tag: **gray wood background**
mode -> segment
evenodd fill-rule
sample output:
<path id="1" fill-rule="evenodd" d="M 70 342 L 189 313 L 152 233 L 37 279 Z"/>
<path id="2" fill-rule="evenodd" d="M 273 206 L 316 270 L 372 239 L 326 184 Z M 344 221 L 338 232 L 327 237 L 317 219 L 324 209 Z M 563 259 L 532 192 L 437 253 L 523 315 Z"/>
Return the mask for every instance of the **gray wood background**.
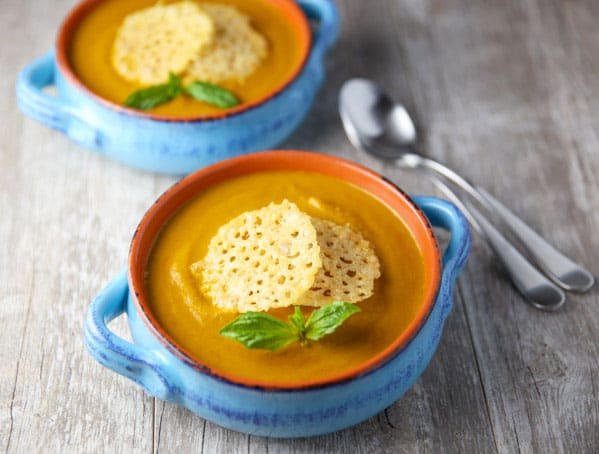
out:
<path id="1" fill-rule="evenodd" d="M 412 389 L 389 409 L 352 429 L 311 439 L 281 440 L 253 437 L 224 430 L 178 407 L 151 398 L 131 382 L 97 365 L 83 348 L 82 324 L 89 301 L 125 264 L 130 237 L 144 210 L 176 179 L 135 171 L 77 147 L 61 135 L 22 116 L 15 106 L 14 83 L 19 69 L 52 46 L 57 27 L 75 0 L 0 0 L 0 357 L 0 447 L 9 452 L 410 452 L 599 452 L 599 299 L 597 290 L 583 296 L 573 296 L 558 314 L 541 313 L 524 304 L 481 241 L 476 239 L 468 265 L 457 285 L 454 311 L 450 314 L 437 355 Z M 344 136 L 336 112 L 337 91 L 344 80 L 352 76 L 371 76 L 413 109 L 422 124 L 425 150 L 484 186 L 562 249 L 599 274 L 599 25 L 599 2 L 592 0 L 339 0 L 344 32 L 328 61 L 328 78 L 309 117 L 283 147 L 317 150 L 347 157 L 387 174 L 411 193 L 434 193 L 432 187 L 409 172 L 394 170 L 354 151 Z M 116 328 L 125 331 L 122 319 Z"/>

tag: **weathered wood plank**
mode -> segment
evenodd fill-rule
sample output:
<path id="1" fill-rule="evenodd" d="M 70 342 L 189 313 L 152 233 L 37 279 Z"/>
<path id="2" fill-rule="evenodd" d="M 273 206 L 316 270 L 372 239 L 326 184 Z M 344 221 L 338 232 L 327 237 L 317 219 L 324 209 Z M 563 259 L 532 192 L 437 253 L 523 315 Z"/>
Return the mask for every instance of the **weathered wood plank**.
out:
<path id="1" fill-rule="evenodd" d="M 443 7 L 455 14 L 444 28 L 433 28 L 434 55 L 441 61 L 439 69 L 449 103 L 434 97 L 430 112 L 445 112 L 443 127 L 429 134 L 429 150 L 489 188 L 557 245 L 590 266 L 597 273 L 593 257 L 599 249 L 592 227 L 597 225 L 598 190 L 595 170 L 597 161 L 590 151 L 597 148 L 596 111 L 587 102 L 597 102 L 579 93 L 596 91 L 596 82 L 587 78 L 580 51 L 598 34 L 593 28 L 583 38 L 572 20 L 575 13 L 580 20 L 593 5 L 562 3 L 548 4 L 530 1 L 523 4 L 481 2 L 466 9 L 445 2 Z M 593 391 L 599 366 L 597 348 L 596 291 L 583 297 L 574 296 L 570 305 L 558 314 L 543 314 L 524 305 L 506 280 L 499 278 L 492 256 L 477 246 L 460 285 L 498 449 L 507 452 L 593 452 L 599 445 L 595 429 L 599 412 Z M 578 48 L 563 38 L 572 34 L 582 42 Z"/>

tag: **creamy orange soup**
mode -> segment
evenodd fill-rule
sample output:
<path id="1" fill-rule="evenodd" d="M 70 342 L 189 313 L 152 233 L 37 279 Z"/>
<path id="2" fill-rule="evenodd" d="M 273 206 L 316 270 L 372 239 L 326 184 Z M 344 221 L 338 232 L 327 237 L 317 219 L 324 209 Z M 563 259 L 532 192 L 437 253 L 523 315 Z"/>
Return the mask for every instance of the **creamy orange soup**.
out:
<path id="1" fill-rule="evenodd" d="M 70 63 L 75 73 L 86 86 L 98 95 L 121 106 L 128 95 L 142 87 L 122 79 L 113 67 L 111 61 L 111 49 L 118 29 L 124 17 L 133 12 L 155 4 L 156 0 L 106 0 L 101 2 L 80 22 L 72 37 L 69 52 Z M 269 53 L 258 69 L 242 82 L 232 81 L 219 84 L 235 93 L 242 103 L 250 103 L 269 95 L 272 91 L 290 79 L 302 62 L 302 44 L 290 24 L 290 20 L 270 0 L 216 0 L 215 2 L 234 6 L 251 18 L 253 27 L 267 38 L 269 46 Z M 187 96 L 180 96 L 174 100 L 151 110 L 153 114 L 177 117 L 193 117 L 221 113 L 223 110 L 195 100 Z"/>
<path id="2" fill-rule="evenodd" d="M 423 258 L 415 239 L 402 220 L 384 203 L 355 186 L 338 179 L 314 173 L 278 171 L 252 174 L 227 181 L 203 191 L 176 213 L 163 228 L 153 246 L 146 268 L 146 283 L 150 309 L 169 336 L 193 358 L 219 372 L 245 380 L 275 383 L 295 383 L 325 379 L 353 369 L 387 348 L 410 323 L 423 303 L 425 291 L 425 274 Z M 382 276 L 376 280 L 373 297 L 358 304 L 362 311 L 348 319 L 336 332 L 308 345 L 293 344 L 275 352 L 249 349 L 237 342 L 219 335 L 219 330 L 240 314 L 220 312 L 199 290 L 199 284 L 190 271 L 190 266 L 205 256 L 209 242 L 220 226 L 245 211 L 258 209 L 272 202 L 280 202 L 286 198 L 307 214 L 350 226 L 361 233 L 372 245 L 380 261 Z M 272 315 L 286 321 L 293 308 L 271 310 Z M 317 210 L 309 201 L 310 197 L 318 199 L 321 205 Z M 312 309 L 303 306 L 303 312 L 306 318 Z"/>

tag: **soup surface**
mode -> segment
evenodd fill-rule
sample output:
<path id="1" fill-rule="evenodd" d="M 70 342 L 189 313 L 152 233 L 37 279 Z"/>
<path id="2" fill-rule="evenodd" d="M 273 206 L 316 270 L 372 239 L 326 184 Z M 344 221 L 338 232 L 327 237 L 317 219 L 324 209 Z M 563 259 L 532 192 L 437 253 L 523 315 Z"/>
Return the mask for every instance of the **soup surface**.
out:
<path id="1" fill-rule="evenodd" d="M 146 268 L 146 283 L 151 311 L 172 340 L 193 358 L 216 371 L 244 380 L 274 383 L 295 383 L 325 379 L 348 371 L 360 365 L 390 345 L 414 318 L 424 301 L 425 273 L 422 254 L 414 238 L 401 219 L 385 204 L 356 186 L 335 178 L 314 173 L 278 171 L 256 173 L 220 183 L 199 194 L 175 214 L 163 228 L 153 246 Z M 221 226 L 245 211 L 254 210 L 287 199 L 311 216 L 330 220 L 339 224 L 348 224 L 370 242 L 381 263 L 381 277 L 376 280 L 373 296 L 358 304 L 362 311 L 352 316 L 335 332 L 307 345 L 293 344 L 274 352 L 248 349 L 239 343 L 219 335 L 219 330 L 240 314 L 220 312 L 199 290 L 199 284 L 190 271 L 190 265 L 205 257 L 210 240 Z M 271 310 L 270 314 L 286 321 L 292 312 L 291 308 Z M 313 309 L 302 307 L 306 318 Z"/>
<path id="2" fill-rule="evenodd" d="M 98 3 L 80 23 L 72 36 L 69 52 L 70 62 L 74 72 L 87 87 L 100 96 L 119 105 L 133 92 L 141 87 L 122 78 L 113 67 L 111 61 L 112 46 L 118 29 L 125 16 L 140 9 L 156 4 L 156 0 L 106 0 Z M 267 56 L 258 69 L 242 82 L 232 81 L 219 84 L 235 93 L 242 103 L 250 103 L 266 96 L 290 78 L 302 62 L 302 45 L 289 20 L 273 0 L 215 0 L 215 2 L 233 6 L 251 18 L 253 27 L 267 38 L 269 47 Z M 178 117 L 194 117 L 221 113 L 223 110 L 195 100 L 187 96 L 180 96 L 170 102 L 149 111 L 154 114 Z"/>

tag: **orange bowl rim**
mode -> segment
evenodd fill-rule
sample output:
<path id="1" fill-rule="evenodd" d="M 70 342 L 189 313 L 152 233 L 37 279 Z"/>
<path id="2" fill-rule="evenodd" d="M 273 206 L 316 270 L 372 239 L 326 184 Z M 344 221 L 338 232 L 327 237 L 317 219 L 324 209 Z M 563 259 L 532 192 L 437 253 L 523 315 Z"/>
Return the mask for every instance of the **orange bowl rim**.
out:
<path id="1" fill-rule="evenodd" d="M 313 152 L 294 150 L 271 150 L 244 155 L 221 161 L 189 175 L 166 190 L 144 214 L 135 232 L 130 246 L 128 274 L 130 293 L 140 317 L 153 335 L 172 353 L 179 359 L 196 370 L 223 381 L 244 387 L 266 390 L 298 390 L 330 386 L 344 382 L 372 372 L 385 364 L 402 351 L 416 335 L 427 319 L 436 301 L 441 278 L 441 261 L 438 246 L 430 223 L 420 208 L 398 187 L 382 176 L 367 168 L 342 158 Z M 426 272 L 430 274 L 429 284 L 426 289 L 424 301 L 414 318 L 389 346 L 368 360 L 351 369 L 329 377 L 301 382 L 274 382 L 248 379 L 219 371 L 204 364 L 176 343 L 161 326 L 148 306 L 143 278 L 148 255 L 156 235 L 142 247 L 141 243 L 149 226 L 161 211 L 165 210 L 169 218 L 192 197 L 187 197 L 184 202 L 176 204 L 174 197 L 203 180 L 218 179 L 213 183 L 207 184 L 206 187 L 231 178 L 226 176 L 233 171 L 243 175 L 270 170 L 308 171 L 334 176 L 342 175 L 346 172 L 353 172 L 355 177 L 368 181 L 397 200 L 410 213 L 416 217 L 422 238 L 426 238 L 428 250 L 423 252 Z M 326 173 L 333 168 L 336 172 Z M 164 222 L 158 226 L 158 230 L 163 226 Z M 400 216 L 396 209 L 390 208 Z"/>
<path id="2" fill-rule="evenodd" d="M 179 122 L 183 123 L 204 122 L 223 120 L 246 112 L 262 105 L 279 95 L 295 81 L 306 66 L 310 53 L 312 42 L 312 37 L 308 20 L 300 6 L 292 0 L 266 0 L 277 5 L 284 12 L 301 42 L 301 58 L 297 66 L 289 77 L 266 94 L 256 100 L 233 107 L 214 114 L 189 117 L 180 117 L 169 115 L 158 115 L 120 105 L 97 94 L 83 83 L 72 68 L 69 59 L 69 49 L 71 40 L 75 31 L 79 24 L 90 11 L 99 4 L 108 0 L 83 0 L 72 9 L 65 18 L 59 30 L 56 41 L 56 63 L 66 80 L 76 88 L 101 105 L 115 112 L 145 119 L 166 122 Z"/>

